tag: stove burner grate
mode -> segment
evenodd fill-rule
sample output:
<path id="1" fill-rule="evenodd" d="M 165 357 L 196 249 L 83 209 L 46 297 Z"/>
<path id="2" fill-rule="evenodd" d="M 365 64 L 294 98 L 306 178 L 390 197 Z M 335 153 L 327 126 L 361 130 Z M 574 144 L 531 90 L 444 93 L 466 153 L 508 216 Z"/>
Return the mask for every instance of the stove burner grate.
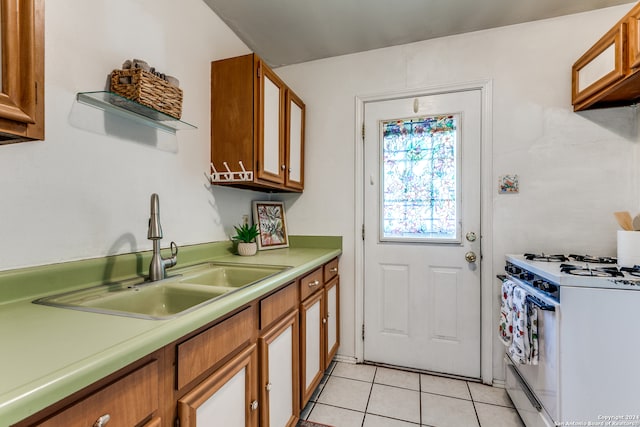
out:
<path id="1" fill-rule="evenodd" d="M 588 266 L 578 266 L 570 264 L 561 264 L 560 267 L 561 272 L 574 275 L 592 277 L 608 277 L 625 276 L 615 267 L 605 267 L 591 268 L 587 265 Z"/>
<path id="2" fill-rule="evenodd" d="M 638 277 L 640 277 L 640 265 L 635 265 L 632 267 L 621 267 L 620 270 L 629 274 L 630 275 Z"/>
<path id="3" fill-rule="evenodd" d="M 617 258 L 613 257 L 597 257 L 589 255 L 579 255 L 571 254 L 567 256 L 579 262 L 593 263 L 604 264 L 617 264 Z"/>
<path id="4" fill-rule="evenodd" d="M 543 253 L 538 254 L 526 253 L 524 255 L 525 259 L 532 261 L 558 262 L 565 262 L 570 260 L 562 254 L 552 255 L 547 255 Z"/>

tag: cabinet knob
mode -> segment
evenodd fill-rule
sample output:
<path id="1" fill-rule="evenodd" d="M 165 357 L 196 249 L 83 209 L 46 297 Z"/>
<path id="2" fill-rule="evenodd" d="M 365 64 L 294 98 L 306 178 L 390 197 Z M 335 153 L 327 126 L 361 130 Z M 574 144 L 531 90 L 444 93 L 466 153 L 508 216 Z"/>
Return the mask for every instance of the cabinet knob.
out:
<path id="1" fill-rule="evenodd" d="M 319 280 L 314 280 L 316 281 L 310 282 L 308 284 L 309 287 L 314 287 L 319 285 L 320 284 Z"/>
<path id="2" fill-rule="evenodd" d="M 94 422 L 93 427 L 102 427 L 106 425 L 110 420 L 110 416 L 109 414 L 105 414 L 101 416 Z"/>
<path id="3" fill-rule="evenodd" d="M 287 165 L 283 164 L 282 163 L 281 168 L 283 171 L 286 170 L 286 166 Z"/>
<path id="4" fill-rule="evenodd" d="M 332 273 L 336 273 L 338 272 L 338 268 L 336 267 L 334 267 L 330 269 L 331 274 Z"/>
<path id="5" fill-rule="evenodd" d="M 271 391 L 272 387 L 272 383 L 268 382 L 270 383 L 267 383 L 265 387 L 267 391 Z"/>
<path id="6" fill-rule="evenodd" d="M 327 323 L 327 319 L 325 318 L 322 319 L 323 324 L 326 324 Z"/>
<path id="7" fill-rule="evenodd" d="M 254 411 L 258 409 L 258 402 L 259 401 L 255 400 L 250 403 L 250 408 L 253 412 Z"/>

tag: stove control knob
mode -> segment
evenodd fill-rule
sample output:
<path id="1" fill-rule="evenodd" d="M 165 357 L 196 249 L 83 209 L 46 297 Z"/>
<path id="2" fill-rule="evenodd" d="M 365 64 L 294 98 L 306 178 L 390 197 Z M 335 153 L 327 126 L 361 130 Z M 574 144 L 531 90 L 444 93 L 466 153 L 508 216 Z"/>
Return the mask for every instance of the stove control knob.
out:
<path id="1" fill-rule="evenodd" d="M 505 270 L 510 273 L 514 275 L 519 275 L 522 271 L 520 268 L 512 264 L 508 264 L 510 265 L 505 266 Z"/>

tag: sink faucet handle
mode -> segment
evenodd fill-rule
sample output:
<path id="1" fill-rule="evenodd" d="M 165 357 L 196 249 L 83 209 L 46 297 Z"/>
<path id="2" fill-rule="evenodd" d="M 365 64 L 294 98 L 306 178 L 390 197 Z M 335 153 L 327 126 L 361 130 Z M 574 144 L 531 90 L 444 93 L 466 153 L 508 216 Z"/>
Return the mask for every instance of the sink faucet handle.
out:
<path id="1" fill-rule="evenodd" d="M 178 247 L 176 243 L 172 241 L 170 244 L 171 253 L 172 257 L 176 257 L 178 253 Z"/>
<path id="2" fill-rule="evenodd" d="M 166 259 L 163 259 L 163 261 L 165 268 L 169 268 L 175 266 L 177 262 L 178 247 L 176 243 L 172 241 L 170 244 L 171 253 L 171 257 Z"/>

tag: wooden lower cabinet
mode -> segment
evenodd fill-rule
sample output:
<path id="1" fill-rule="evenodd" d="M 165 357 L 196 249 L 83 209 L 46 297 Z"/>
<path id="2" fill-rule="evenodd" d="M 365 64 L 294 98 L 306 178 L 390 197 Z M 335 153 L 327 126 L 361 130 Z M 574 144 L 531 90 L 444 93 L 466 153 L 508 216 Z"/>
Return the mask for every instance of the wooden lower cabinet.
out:
<path id="1" fill-rule="evenodd" d="M 256 427 L 258 423 L 257 359 L 256 345 L 252 344 L 238 355 L 184 396 L 178 400 L 178 418 L 180 427 L 201 427 L 214 426 L 237 427 Z"/>
<path id="2" fill-rule="evenodd" d="M 301 407 L 305 406 L 322 379 L 324 372 L 329 366 L 336 354 L 340 344 L 339 327 L 339 289 L 338 258 L 328 262 L 320 269 L 314 271 L 303 277 L 300 281 L 301 296 L 304 298 L 300 306 L 300 347 Z"/>
<path id="3" fill-rule="evenodd" d="M 323 291 L 318 291 L 301 303 L 300 314 L 300 326 L 301 330 L 300 337 L 301 354 L 300 361 L 301 383 L 301 406 L 304 406 L 309 400 L 312 394 L 319 384 L 322 378 L 324 370 L 324 351 L 322 343 L 323 332 Z"/>
<path id="4" fill-rule="evenodd" d="M 296 310 L 263 334 L 258 340 L 260 360 L 260 394 L 261 398 L 260 427 L 290 427 L 296 425 L 300 411 L 299 398 L 298 352 L 299 342 L 298 319 L 298 311 Z"/>
<path id="5" fill-rule="evenodd" d="M 158 361 L 152 361 L 81 400 L 48 419 L 30 425 L 46 427 L 62 427 L 89 426 L 128 427 L 141 425 L 145 420 L 151 418 L 152 414 L 158 410 Z M 153 426 L 158 425 L 161 419 L 157 418 L 144 425 Z"/>
<path id="6" fill-rule="evenodd" d="M 339 320 L 339 277 L 334 277 L 330 282 L 325 285 L 324 293 L 325 305 L 325 317 L 323 321 L 325 328 L 325 343 L 324 368 L 327 369 L 337 352 L 340 343 Z"/>
<path id="7" fill-rule="evenodd" d="M 116 427 L 191 427 L 195 426 L 252 427 L 292 427 L 296 425 L 301 408 L 308 402 L 339 346 L 339 278 L 336 258 L 324 265 L 285 285 L 240 307 L 223 320 L 217 320 L 187 335 L 18 423 L 12 427 L 88 427 L 93 426 Z"/>

